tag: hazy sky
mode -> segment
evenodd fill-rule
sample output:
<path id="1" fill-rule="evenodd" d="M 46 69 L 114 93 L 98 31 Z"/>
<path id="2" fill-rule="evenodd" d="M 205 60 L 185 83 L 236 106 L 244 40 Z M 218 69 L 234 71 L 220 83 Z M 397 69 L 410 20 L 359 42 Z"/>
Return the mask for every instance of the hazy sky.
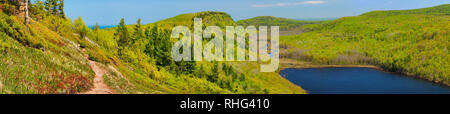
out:
<path id="1" fill-rule="evenodd" d="M 133 24 L 138 18 L 142 19 L 143 23 L 149 23 L 175 16 L 179 14 L 203 11 L 221 11 L 229 13 L 235 20 L 245 19 L 257 16 L 273 16 L 298 19 L 319 18 L 328 18 L 359 15 L 359 14 L 374 10 L 392 10 L 411 9 L 427 7 L 443 4 L 449 4 L 450 0 L 65 0 L 65 7 L 66 13 L 71 19 L 82 16 L 87 25 L 92 25 L 98 22 L 101 25 L 114 25 L 118 23 L 121 18 L 125 18 L 127 24 Z"/>

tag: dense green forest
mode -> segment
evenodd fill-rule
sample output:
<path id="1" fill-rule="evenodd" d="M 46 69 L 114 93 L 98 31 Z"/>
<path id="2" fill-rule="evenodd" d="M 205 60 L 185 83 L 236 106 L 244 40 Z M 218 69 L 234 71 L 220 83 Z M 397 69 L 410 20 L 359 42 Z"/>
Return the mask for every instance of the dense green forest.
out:
<path id="1" fill-rule="evenodd" d="M 110 57 L 117 57 L 122 63 L 118 66 L 122 73 L 130 80 L 134 80 L 131 84 L 123 82 L 125 80 L 118 80 L 114 76 L 106 80 L 112 85 L 117 85 L 117 90 L 128 92 L 133 92 L 138 91 L 143 88 L 158 88 L 158 91 L 169 91 L 172 93 L 303 93 L 303 90 L 283 78 L 276 73 L 259 73 L 259 63 L 249 62 L 174 62 L 171 57 L 170 53 L 170 49 L 177 39 L 170 39 L 170 33 L 173 27 L 182 25 L 193 28 L 193 22 L 194 18 L 202 18 L 203 22 L 203 26 L 215 25 L 225 28 L 225 26 L 236 25 L 232 18 L 228 14 L 221 12 L 200 12 L 198 13 L 182 14 L 168 19 L 149 24 L 142 25 L 139 20 L 135 23 L 131 25 L 125 25 L 123 20 L 120 22 L 118 27 L 106 29 L 94 29 L 88 36 L 104 48 L 103 50 L 108 52 Z M 133 85 L 140 85 L 141 88 L 128 87 Z M 142 82 L 143 77 L 147 77 L 148 82 Z"/>
<path id="2" fill-rule="evenodd" d="M 450 84 L 450 56 L 449 52 L 450 42 L 450 5 L 447 4 L 434 7 L 411 10 L 383 11 L 376 11 L 363 14 L 359 16 L 347 17 L 341 18 L 333 21 L 320 24 L 312 27 L 313 31 L 298 35 L 281 37 L 282 46 L 284 49 L 282 56 L 288 58 L 311 62 L 315 64 L 366 64 L 375 65 L 383 68 L 388 71 L 399 72 L 436 82 L 448 85 Z"/>
<path id="3" fill-rule="evenodd" d="M 140 18 L 134 23 L 127 25 L 123 19 L 119 22 L 117 27 L 106 29 L 99 29 L 98 24 L 92 28 L 87 27 L 81 17 L 71 20 L 64 15 L 64 2 L 60 0 L 52 0 L 38 1 L 31 3 L 29 8 L 31 20 L 29 24 L 24 23 L 24 19 L 16 16 L 18 3 L 13 0 L 9 0 L 0 3 L 3 9 L 0 13 L 0 93 L 80 93 L 90 90 L 93 85 L 94 73 L 88 63 L 88 59 L 96 61 L 107 71 L 104 77 L 107 85 L 119 93 L 198 93 L 202 94 L 219 93 L 246 93 L 257 94 L 280 93 L 305 93 L 304 90 L 283 78 L 276 73 L 259 73 L 259 63 L 251 62 L 176 62 L 171 59 L 170 50 L 175 39 L 170 38 L 171 27 L 182 25 L 191 27 L 195 16 L 202 18 L 205 26 L 210 25 L 227 26 L 236 24 L 227 13 L 219 12 L 204 12 L 185 14 L 150 24 L 141 24 Z"/>
<path id="4" fill-rule="evenodd" d="M 242 20 L 235 22 L 240 26 L 254 26 L 258 28 L 260 26 L 279 26 L 280 34 L 280 36 L 287 36 L 296 35 L 300 34 L 304 32 L 311 31 L 311 27 L 312 28 L 318 24 L 322 23 L 327 21 L 306 21 L 290 19 L 277 17 L 269 16 L 260 16 L 252 18 Z"/>
<path id="5" fill-rule="evenodd" d="M 308 24 L 317 24 L 321 22 L 319 21 L 305 21 L 290 19 L 277 17 L 269 16 L 259 16 L 257 17 L 251 18 L 249 19 L 241 20 L 237 22 L 238 25 L 249 26 L 257 26 L 255 27 L 262 26 L 280 26 L 280 31 L 287 31 L 295 29 L 301 27 Z"/>

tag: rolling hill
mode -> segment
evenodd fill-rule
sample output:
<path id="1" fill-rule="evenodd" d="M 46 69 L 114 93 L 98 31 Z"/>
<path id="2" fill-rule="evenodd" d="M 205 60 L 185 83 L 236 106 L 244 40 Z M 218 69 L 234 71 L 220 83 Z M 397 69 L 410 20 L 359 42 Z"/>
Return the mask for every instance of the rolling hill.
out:
<path id="1" fill-rule="evenodd" d="M 450 15 L 450 4 L 445 4 L 437 6 L 426 8 L 417 9 L 407 10 L 400 10 L 382 11 L 374 11 L 363 14 L 360 16 L 384 16 L 401 15 L 407 15 L 416 14 L 433 15 Z"/>
<path id="2" fill-rule="evenodd" d="M 202 18 L 203 24 L 205 26 L 209 26 L 213 25 L 218 26 L 222 28 L 225 28 L 225 26 L 235 26 L 236 24 L 230 15 L 226 13 L 222 12 L 204 11 L 206 12 L 189 13 L 185 14 L 181 14 L 177 16 L 159 21 L 154 23 L 148 24 L 146 25 L 156 25 L 164 27 L 173 27 L 182 25 L 185 26 L 191 27 L 193 26 L 194 18 Z"/>
<path id="3" fill-rule="evenodd" d="M 305 33 L 300 35 L 281 37 L 280 39 L 285 50 L 283 55 L 287 58 L 293 58 L 298 60 L 312 62 L 312 64 L 366 64 L 375 65 L 392 72 L 397 72 L 443 84 L 449 85 L 450 81 L 450 56 L 449 52 L 450 42 L 449 34 L 450 28 L 450 5 L 447 4 L 439 6 L 413 10 L 377 11 L 371 12 L 358 16 L 341 18 L 330 22 L 324 23 L 316 27 L 314 31 Z"/>
<path id="4" fill-rule="evenodd" d="M 258 27 L 259 26 L 280 26 L 280 31 L 286 31 L 300 27 L 306 24 L 316 24 L 320 22 L 318 21 L 303 21 L 291 19 L 277 17 L 269 16 L 260 16 L 252 18 L 249 19 L 241 20 L 236 23 L 239 25 L 248 26 L 250 25 Z"/>
<path id="5" fill-rule="evenodd" d="M 264 26 L 279 26 L 280 28 L 280 34 L 281 36 L 296 35 L 304 32 L 309 30 L 305 30 L 304 26 L 307 25 L 314 24 L 318 24 L 323 22 L 321 21 L 305 21 L 290 19 L 277 17 L 269 16 L 259 16 L 253 18 L 242 20 L 235 22 L 239 25 L 246 26 L 257 26 L 255 27 Z"/>

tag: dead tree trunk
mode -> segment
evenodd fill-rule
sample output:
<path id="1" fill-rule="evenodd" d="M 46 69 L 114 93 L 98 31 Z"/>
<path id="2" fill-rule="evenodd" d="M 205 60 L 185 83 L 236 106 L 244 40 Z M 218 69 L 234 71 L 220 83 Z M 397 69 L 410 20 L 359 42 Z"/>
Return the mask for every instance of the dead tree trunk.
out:
<path id="1" fill-rule="evenodd" d="M 25 0 L 25 24 L 29 24 L 29 0 Z"/>

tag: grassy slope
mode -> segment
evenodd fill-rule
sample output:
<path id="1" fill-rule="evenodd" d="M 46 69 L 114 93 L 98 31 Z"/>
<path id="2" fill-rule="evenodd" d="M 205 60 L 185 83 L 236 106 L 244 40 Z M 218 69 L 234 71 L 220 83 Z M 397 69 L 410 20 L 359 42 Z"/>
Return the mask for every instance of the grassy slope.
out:
<path id="1" fill-rule="evenodd" d="M 402 15 L 418 14 L 433 15 L 437 15 L 435 16 L 444 15 L 450 15 L 450 4 L 443 4 L 445 5 L 441 5 L 433 7 L 417 9 L 407 10 L 400 10 L 382 11 L 374 11 L 360 15 L 363 16 L 385 16 Z"/>
<path id="2" fill-rule="evenodd" d="M 21 21 L 17 20 L 16 17 L 10 16 L 0 12 L 0 93 L 19 94 L 42 93 L 40 94 L 69 93 L 75 93 L 88 90 L 92 85 L 94 73 L 88 65 L 82 54 L 77 50 L 78 46 L 70 40 L 61 37 L 56 33 L 37 22 L 33 22 L 27 26 L 23 25 Z"/>
<path id="3" fill-rule="evenodd" d="M 267 93 L 284 93 L 288 94 L 293 93 L 305 93 L 304 90 L 283 78 L 277 73 L 261 73 L 256 69 L 259 69 L 259 64 L 252 62 L 228 63 L 218 63 L 219 67 L 219 78 L 229 85 L 234 89 L 227 88 L 217 83 L 213 83 L 203 78 L 190 75 L 181 75 L 173 74 L 163 68 L 159 70 L 153 62 L 140 62 L 136 63 L 119 63 L 117 66 L 125 78 L 118 77 L 120 75 L 107 75 L 106 81 L 115 89 L 124 93 L 199 93 L 203 94 L 214 93 Z M 201 17 L 205 26 L 214 25 L 221 27 L 236 25 L 232 18 L 227 14 L 222 12 L 201 12 L 197 13 L 183 14 L 168 19 L 145 25 L 143 28 L 148 29 L 156 25 L 162 28 L 170 30 L 176 26 L 183 25 L 188 27 L 192 27 L 194 17 Z M 241 74 L 242 80 L 233 79 L 229 74 L 227 75 L 223 69 L 224 65 L 231 66 L 237 74 Z M 205 69 L 204 73 L 209 74 L 214 73 L 210 70 L 215 64 L 208 62 L 197 62 L 197 69 L 203 66 Z M 104 30 L 105 34 L 113 35 L 115 28 Z M 129 28 L 130 33 L 134 33 L 133 29 L 134 25 L 130 25 Z M 98 41 L 99 45 L 105 41 Z M 172 38 L 172 42 L 176 41 Z"/>
<path id="4" fill-rule="evenodd" d="M 285 50 L 283 56 L 305 61 L 311 61 L 316 64 L 370 64 L 379 66 L 389 71 L 401 72 L 439 83 L 450 84 L 450 56 L 448 51 L 450 46 L 450 15 L 450 4 L 435 7 L 412 10 L 384 11 L 376 11 L 353 17 L 346 17 L 327 23 L 320 25 L 315 31 L 293 36 L 282 37 L 281 41 Z"/>

